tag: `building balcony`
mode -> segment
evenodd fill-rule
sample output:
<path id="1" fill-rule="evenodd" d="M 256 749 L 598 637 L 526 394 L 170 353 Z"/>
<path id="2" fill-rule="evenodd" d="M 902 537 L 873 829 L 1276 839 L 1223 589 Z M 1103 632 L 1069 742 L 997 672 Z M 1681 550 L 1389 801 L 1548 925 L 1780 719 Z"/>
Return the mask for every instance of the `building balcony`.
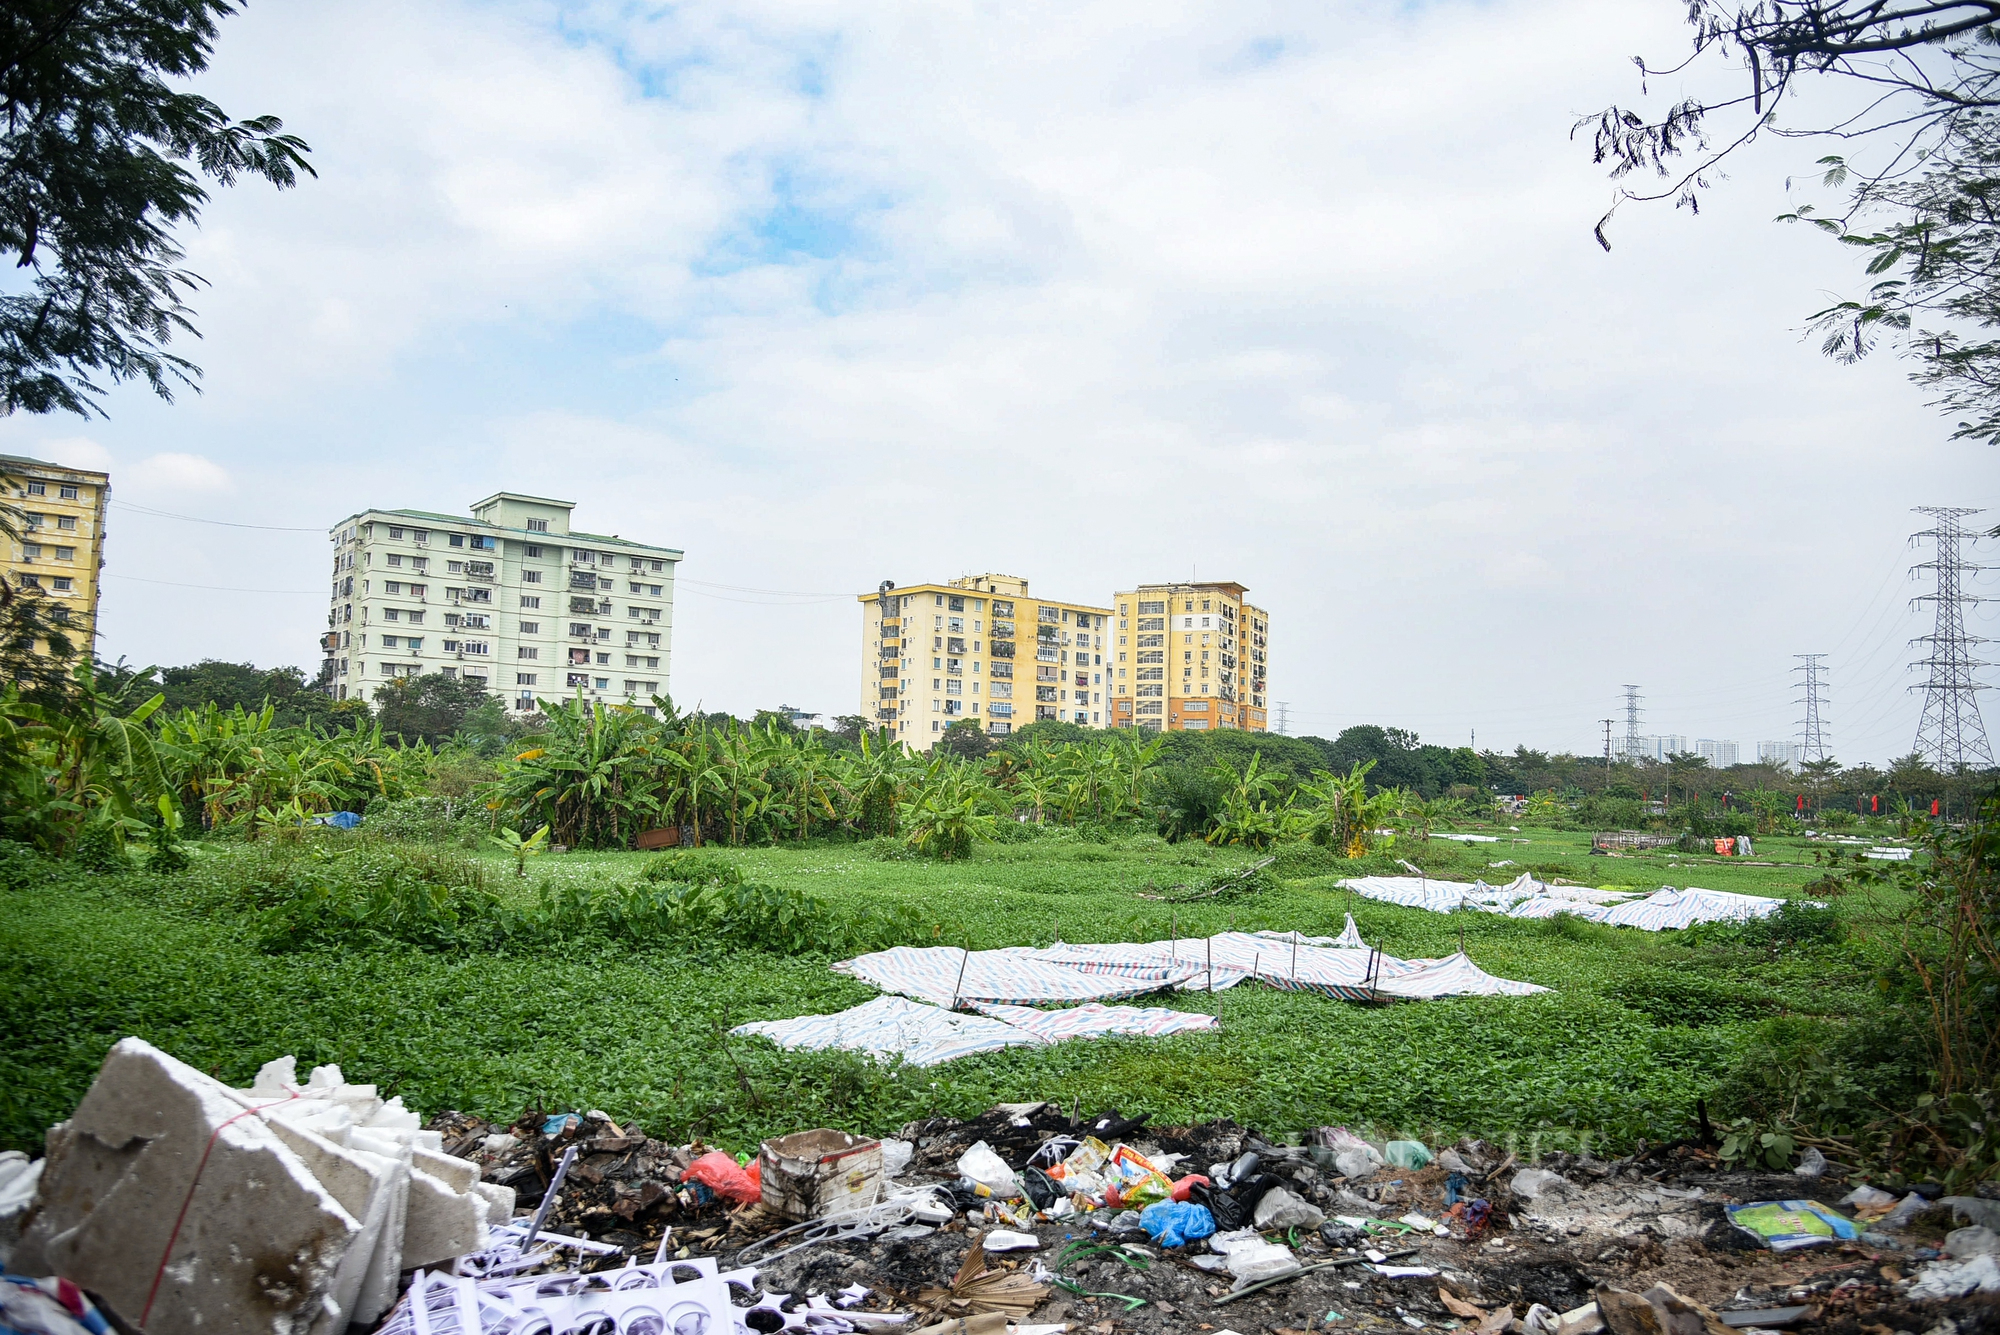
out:
<path id="1" fill-rule="evenodd" d="M 1016 654 L 1016 643 L 1005 641 L 994 641 L 988 646 L 992 657 L 1012 659 Z"/>
<path id="2" fill-rule="evenodd" d="M 1059 661 L 1059 651 L 1054 648 L 1038 648 L 1036 656 L 1038 663 L 1054 663 Z"/>

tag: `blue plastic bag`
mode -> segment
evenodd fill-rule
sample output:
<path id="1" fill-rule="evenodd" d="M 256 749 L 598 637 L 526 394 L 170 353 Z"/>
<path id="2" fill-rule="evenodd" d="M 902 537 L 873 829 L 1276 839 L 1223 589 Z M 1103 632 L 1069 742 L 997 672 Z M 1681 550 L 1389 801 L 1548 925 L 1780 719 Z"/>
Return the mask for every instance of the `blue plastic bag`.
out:
<path id="1" fill-rule="evenodd" d="M 1216 1230 L 1214 1217 L 1206 1207 L 1198 1203 L 1171 1201 L 1155 1202 L 1140 1212 L 1139 1222 L 1153 1241 L 1164 1247 L 1175 1247 L 1211 1236 Z"/>

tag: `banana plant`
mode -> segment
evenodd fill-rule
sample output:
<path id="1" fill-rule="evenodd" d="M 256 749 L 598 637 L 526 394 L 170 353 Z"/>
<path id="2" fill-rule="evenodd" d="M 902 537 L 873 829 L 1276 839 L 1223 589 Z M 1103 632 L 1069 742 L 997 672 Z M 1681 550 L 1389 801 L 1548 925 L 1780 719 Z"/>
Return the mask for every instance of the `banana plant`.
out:
<path id="1" fill-rule="evenodd" d="M 497 835 L 488 837 L 490 841 L 500 847 L 515 860 L 517 877 L 524 878 L 527 858 L 544 853 L 551 826 L 543 824 L 532 835 L 525 838 L 514 827 L 503 827 Z"/>

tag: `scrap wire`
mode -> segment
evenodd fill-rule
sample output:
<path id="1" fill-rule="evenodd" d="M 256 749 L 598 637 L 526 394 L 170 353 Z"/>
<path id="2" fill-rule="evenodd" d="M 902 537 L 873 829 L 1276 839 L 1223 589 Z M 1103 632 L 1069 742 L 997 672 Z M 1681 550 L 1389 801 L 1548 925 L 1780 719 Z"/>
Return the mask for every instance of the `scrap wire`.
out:
<path id="1" fill-rule="evenodd" d="M 759 1257 L 759 1264 L 767 1265 L 804 1247 L 872 1234 L 915 1218 L 915 1201 L 911 1198 L 897 1198 L 876 1205 L 837 1212 L 777 1231 L 747 1244 L 736 1253 L 735 1260 L 739 1266 L 746 1264 L 746 1256 L 781 1240 L 797 1236 L 802 1239 L 782 1250 Z"/>

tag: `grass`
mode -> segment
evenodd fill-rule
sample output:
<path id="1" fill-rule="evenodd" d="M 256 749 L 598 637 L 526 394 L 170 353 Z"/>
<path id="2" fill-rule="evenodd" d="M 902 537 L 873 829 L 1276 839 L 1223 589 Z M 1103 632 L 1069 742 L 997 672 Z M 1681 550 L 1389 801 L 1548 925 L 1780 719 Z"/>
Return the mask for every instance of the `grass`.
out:
<path id="1" fill-rule="evenodd" d="M 462 954 L 399 948 L 276 954 L 259 949 L 252 915 L 229 898 L 261 877 L 258 849 L 206 846 L 184 877 L 65 878 L 0 892 L 0 1146 L 29 1148 L 76 1103 L 110 1043 L 134 1033 L 227 1080 L 246 1085 L 260 1063 L 287 1052 L 381 1084 L 427 1115 L 449 1107 L 504 1118 L 526 1107 L 603 1109 L 667 1138 L 701 1137 L 740 1150 L 771 1134 L 824 1124 L 879 1134 L 934 1111 L 968 1116 L 996 1102 L 1053 1098 L 1179 1122 L 1225 1116 L 1280 1134 L 1327 1122 L 1430 1137 L 1470 1133 L 1531 1146 L 1617 1145 L 1686 1133 L 1696 1098 L 1711 1092 L 1771 1016 L 1852 1016 L 1867 1006 L 1879 904 L 1839 902 L 1855 931 L 1845 943 L 1774 951 L 1723 932 L 1645 934 L 1563 919 L 1535 923 L 1472 913 L 1442 916 L 1355 899 L 1335 887 L 1340 869 L 1296 876 L 1230 902 L 1172 905 L 1142 897 L 1249 864 L 1256 855 L 1129 836 L 1099 843 L 1068 837 L 980 847 L 967 864 L 885 860 L 867 843 L 725 851 L 749 879 L 807 890 L 835 914 L 915 925 L 916 939 L 982 947 L 1199 935 L 1231 927 L 1335 934 L 1350 910 L 1368 941 L 1402 957 L 1440 956 L 1463 945 L 1484 969 L 1556 988 L 1550 995 L 1366 1008 L 1252 986 L 1167 1003 L 1221 1012 L 1219 1033 L 1085 1042 L 985 1055 L 926 1070 L 884 1067 L 848 1054 L 791 1054 L 725 1032 L 743 1021 L 840 1010 L 875 993 L 826 969 L 827 959 L 715 948 L 695 940 L 639 950 L 586 939 L 510 952 Z M 1512 878 L 1495 860 L 1589 884 L 1684 885 L 1790 895 L 1820 875 L 1800 840 L 1761 843 L 1769 868 L 1665 856 L 1589 858 L 1587 835 L 1527 830 L 1518 845 L 1433 846 L 1419 854 L 1439 877 Z M 527 904 L 543 884 L 601 885 L 636 880 L 648 854 L 573 854 L 534 860 L 524 881 L 498 856 L 481 859 L 502 898 Z"/>

